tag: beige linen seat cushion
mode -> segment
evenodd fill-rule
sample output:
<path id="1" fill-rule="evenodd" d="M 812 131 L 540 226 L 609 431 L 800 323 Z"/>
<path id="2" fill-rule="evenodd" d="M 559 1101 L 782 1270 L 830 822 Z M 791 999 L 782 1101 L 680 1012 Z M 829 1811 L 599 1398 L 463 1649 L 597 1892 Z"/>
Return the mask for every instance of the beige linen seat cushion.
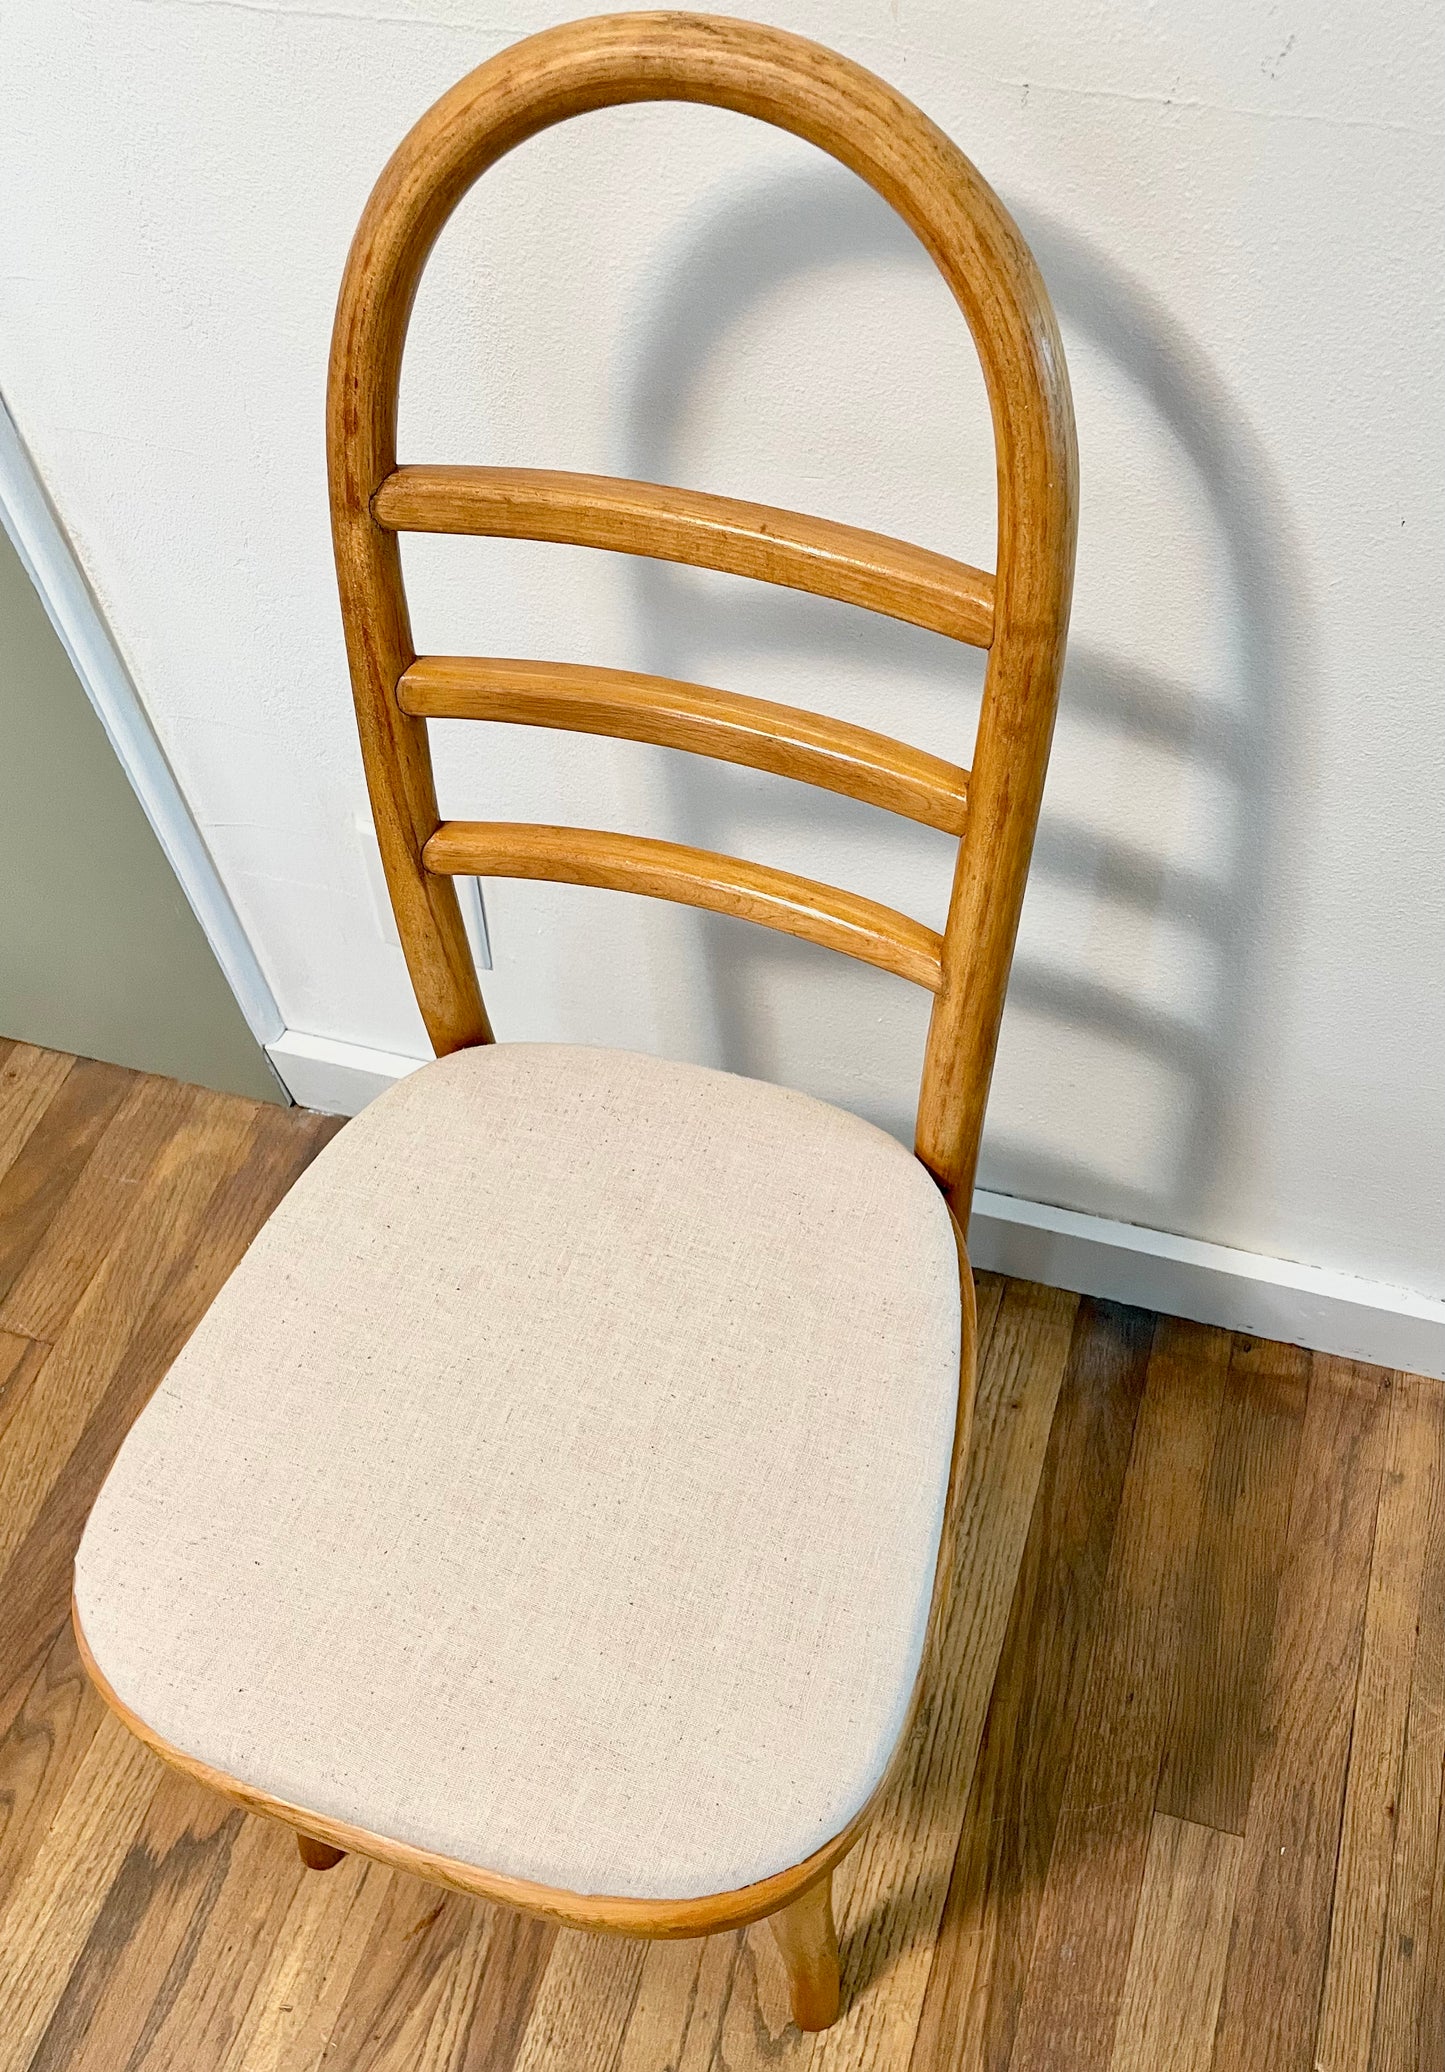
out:
<path id="1" fill-rule="evenodd" d="M 397 1085 L 334 1139 L 272 1216 L 129 1436 L 91 1517 L 76 1564 L 77 1614 L 100 1672 L 149 1730 L 184 1753 L 286 1802 L 494 1872 L 584 1894 L 675 1899 L 732 1891 L 802 1861 L 844 1827 L 877 1785 L 903 1726 L 924 1637 L 954 1433 L 960 1357 L 960 1280 L 953 1230 L 936 1186 L 903 1146 L 864 1121 L 794 1092 L 715 1071 L 600 1049 L 512 1044 L 448 1056 Z"/>

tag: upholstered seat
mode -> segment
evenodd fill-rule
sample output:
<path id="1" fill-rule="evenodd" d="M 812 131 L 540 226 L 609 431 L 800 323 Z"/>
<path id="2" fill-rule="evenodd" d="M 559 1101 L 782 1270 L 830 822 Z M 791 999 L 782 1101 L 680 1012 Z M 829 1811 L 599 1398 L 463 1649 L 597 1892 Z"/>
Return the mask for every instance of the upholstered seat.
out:
<path id="1" fill-rule="evenodd" d="M 264 1228 L 127 1440 L 90 1520 L 76 1566 L 77 1618 L 101 1675 L 155 1738 L 271 1797 L 471 1865 L 575 1892 L 664 1899 L 731 1891 L 799 1863 L 844 1828 L 878 1783 L 902 1729 L 922 1647 L 954 1434 L 960 1359 L 960 1275 L 953 1230 L 938 1187 L 904 1147 L 866 1122 L 797 1093 L 723 1073 L 607 1050 L 514 1044 L 458 1051 L 400 1083 L 337 1136 Z"/>

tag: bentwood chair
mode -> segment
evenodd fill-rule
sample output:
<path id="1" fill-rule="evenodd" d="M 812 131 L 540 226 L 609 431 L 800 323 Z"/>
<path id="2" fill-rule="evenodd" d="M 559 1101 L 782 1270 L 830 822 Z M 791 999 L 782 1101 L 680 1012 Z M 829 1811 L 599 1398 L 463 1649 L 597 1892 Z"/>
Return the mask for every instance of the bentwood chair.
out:
<path id="1" fill-rule="evenodd" d="M 77 1556 L 75 1618 L 90 1672 L 110 1705 L 167 1762 L 294 1828 L 315 1869 L 350 1851 L 585 1928 L 685 1937 L 772 1917 L 801 2026 L 827 2026 L 840 1999 L 830 1877 L 885 1787 L 927 1659 L 973 1396 L 972 1284 L 962 1233 L 1054 716 L 1072 574 L 1076 480 L 1071 406 L 1057 329 L 1030 255 L 993 193 L 945 135 L 879 78 L 811 43 L 742 21 L 653 12 L 553 28 L 484 63 L 425 114 L 382 173 L 351 248 L 334 333 L 328 429 L 336 560 L 365 767 L 397 925 L 436 1058 L 375 1103 L 326 1149 L 271 1218 L 126 1440 Z M 397 463 L 395 432 L 402 346 L 422 266 L 458 200 L 501 155 L 556 121 L 609 104 L 664 99 L 714 103 L 796 132 L 850 167 L 894 206 L 932 255 L 974 332 L 998 450 L 998 569 L 991 575 L 868 531 L 725 498 L 590 475 Z M 451 881 L 459 873 L 550 879 L 642 892 L 746 917 L 878 965 L 934 994 L 913 1154 L 869 1124 L 801 1094 L 712 1070 L 596 1048 L 493 1043 Z M 972 771 L 860 728 L 745 696 L 598 667 L 414 653 L 398 555 L 400 532 L 439 531 L 586 544 L 747 575 L 867 606 L 988 650 Z M 438 819 L 425 722 L 437 716 L 498 720 L 657 743 L 822 785 L 960 837 L 944 933 L 865 899 L 762 866 L 622 833 Z"/>

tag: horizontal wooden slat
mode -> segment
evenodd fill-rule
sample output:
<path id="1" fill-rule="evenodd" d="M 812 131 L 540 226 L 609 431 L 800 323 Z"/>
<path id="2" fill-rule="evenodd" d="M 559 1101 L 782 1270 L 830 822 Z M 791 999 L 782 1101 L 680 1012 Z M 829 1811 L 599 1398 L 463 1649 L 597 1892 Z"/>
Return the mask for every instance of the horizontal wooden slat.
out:
<path id="1" fill-rule="evenodd" d="M 376 522 L 389 530 L 461 533 L 583 545 L 715 569 L 835 598 L 986 648 L 993 638 L 994 576 L 930 550 L 864 529 L 740 500 L 606 476 L 542 470 L 468 466 L 407 466 L 390 473 L 371 501 Z"/>
<path id="2" fill-rule="evenodd" d="M 754 921 L 846 953 L 937 992 L 940 984 L 942 939 L 932 929 L 879 903 L 772 868 L 673 843 L 612 832 L 519 823 L 445 821 L 424 845 L 423 863 L 433 874 L 513 877 L 581 884 L 652 895 Z"/>
<path id="3" fill-rule="evenodd" d="M 415 661 L 401 678 L 396 694 L 404 710 L 417 716 L 503 721 L 641 741 L 689 751 L 816 784 L 955 835 L 963 832 L 968 772 L 947 761 L 863 728 L 794 707 L 671 679 L 584 665 L 473 657 L 427 656 Z"/>

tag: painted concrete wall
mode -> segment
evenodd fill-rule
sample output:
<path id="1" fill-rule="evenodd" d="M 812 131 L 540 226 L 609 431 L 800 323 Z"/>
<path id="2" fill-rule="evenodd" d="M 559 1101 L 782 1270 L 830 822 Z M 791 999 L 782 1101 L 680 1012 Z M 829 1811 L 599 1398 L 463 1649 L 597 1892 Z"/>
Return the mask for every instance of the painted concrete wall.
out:
<path id="1" fill-rule="evenodd" d="M 983 0 L 771 0 L 758 12 L 845 49 L 912 93 L 994 180 L 1034 244 L 1058 306 L 1076 387 L 1084 480 L 1078 597 L 1062 721 L 995 1089 L 983 1177 L 993 1188 L 1445 1293 L 1445 815 L 1441 809 L 1441 11 L 1422 0 L 1309 8 L 1283 0 L 1016 6 Z M 0 282 L 0 376 L 292 1027 L 420 1053 L 420 1024 L 368 890 L 361 786 L 328 561 L 320 422 L 330 311 L 350 231 L 387 150 L 433 96 L 492 49 L 569 11 L 522 0 L 276 0 L 10 0 L 0 60 L 12 122 L 0 142 L 9 252 Z M 417 310 L 405 401 L 402 457 L 501 460 L 627 472 L 819 510 L 987 562 L 992 528 L 988 425 L 967 332 L 922 256 L 869 193 L 792 141 L 716 111 L 649 109 L 604 113 L 532 143 L 487 178 L 447 234 Z M 760 933 L 600 893 L 501 884 L 489 891 L 499 1031 L 631 1043 L 790 1079 L 907 1130 L 926 1004 L 896 982 Z M 567 549 L 417 540 L 408 550 L 420 644 L 638 665 L 827 708 L 966 758 L 977 691 L 976 657 L 835 605 Z M 950 863 L 944 840 L 783 783 L 634 748 L 510 730 L 437 730 L 444 811 L 577 820 L 741 849 L 939 917 Z"/>
<path id="2" fill-rule="evenodd" d="M 265 1099 L 281 1099 L 281 1088 L 246 1023 L 9 539 L 0 531 L 0 1034 Z"/>

